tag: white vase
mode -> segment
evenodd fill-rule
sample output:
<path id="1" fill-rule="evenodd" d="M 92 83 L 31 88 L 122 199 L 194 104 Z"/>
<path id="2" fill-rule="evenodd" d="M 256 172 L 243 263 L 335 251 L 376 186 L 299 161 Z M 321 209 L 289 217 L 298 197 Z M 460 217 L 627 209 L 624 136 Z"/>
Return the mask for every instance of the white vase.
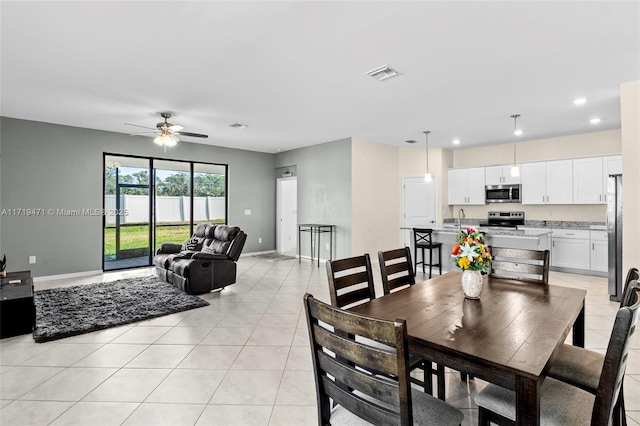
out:
<path id="1" fill-rule="evenodd" d="M 462 288 L 466 298 L 471 299 L 479 299 L 481 293 L 483 289 L 483 277 L 480 271 L 470 270 L 464 270 L 462 273 L 461 283 L 462 281 Z"/>

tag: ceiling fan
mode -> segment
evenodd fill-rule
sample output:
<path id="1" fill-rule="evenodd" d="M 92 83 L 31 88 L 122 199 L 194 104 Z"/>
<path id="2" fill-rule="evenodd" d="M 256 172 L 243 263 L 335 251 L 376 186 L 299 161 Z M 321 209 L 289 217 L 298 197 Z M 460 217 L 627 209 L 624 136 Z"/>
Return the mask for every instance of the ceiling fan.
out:
<path id="1" fill-rule="evenodd" d="M 175 146 L 180 140 L 178 135 L 199 138 L 208 138 L 208 135 L 182 131 L 183 127 L 182 125 L 169 123 L 168 120 L 171 116 L 171 113 L 163 112 L 159 115 L 165 120 L 156 124 L 156 128 L 154 128 L 127 123 L 123 123 L 126 125 L 152 130 L 151 132 L 134 133 L 130 135 L 150 135 L 154 134 L 159 135 L 154 138 L 155 143 L 161 146 L 168 147 Z"/>

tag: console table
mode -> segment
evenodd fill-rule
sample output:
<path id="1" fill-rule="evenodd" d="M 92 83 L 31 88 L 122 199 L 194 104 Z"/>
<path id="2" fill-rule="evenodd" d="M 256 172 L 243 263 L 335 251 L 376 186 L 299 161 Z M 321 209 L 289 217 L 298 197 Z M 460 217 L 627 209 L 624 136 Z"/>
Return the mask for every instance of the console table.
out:
<path id="1" fill-rule="evenodd" d="M 335 225 L 323 224 L 298 224 L 298 250 L 299 264 L 301 261 L 301 232 L 310 232 L 310 246 L 311 250 L 310 255 L 312 263 L 314 259 L 314 235 L 316 236 L 315 247 L 317 247 L 317 265 L 319 266 L 321 244 L 320 243 L 320 236 L 324 233 L 329 233 L 330 241 L 330 253 L 329 260 L 331 260 L 333 256 L 333 235 L 335 231 Z"/>
<path id="2" fill-rule="evenodd" d="M 22 271 L 18 272 L 7 273 L 6 276 L 0 278 L 0 338 L 10 337 L 30 333 L 35 325 L 35 316 L 34 293 L 33 282 L 30 271 Z"/>

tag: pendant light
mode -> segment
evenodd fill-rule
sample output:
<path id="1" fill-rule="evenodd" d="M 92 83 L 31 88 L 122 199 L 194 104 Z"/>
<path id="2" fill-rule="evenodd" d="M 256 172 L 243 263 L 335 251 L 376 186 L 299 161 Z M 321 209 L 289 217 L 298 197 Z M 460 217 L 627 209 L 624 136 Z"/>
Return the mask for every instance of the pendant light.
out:
<path id="1" fill-rule="evenodd" d="M 424 179 L 427 183 L 432 181 L 432 176 L 429 172 L 429 157 L 428 140 L 428 136 L 430 132 L 431 131 L 424 131 L 423 133 L 425 134 L 426 140 L 426 172 L 424 176 Z"/>
<path id="2" fill-rule="evenodd" d="M 516 163 L 516 143 L 514 139 L 513 150 L 513 164 L 511 168 L 511 176 L 514 177 L 519 177 L 520 175 L 520 169 L 518 165 Z M 510 117 L 514 119 L 514 136 L 516 137 L 521 135 L 522 134 L 522 130 L 518 129 L 517 126 L 517 120 L 520 115 L 519 114 L 515 114 Z"/>

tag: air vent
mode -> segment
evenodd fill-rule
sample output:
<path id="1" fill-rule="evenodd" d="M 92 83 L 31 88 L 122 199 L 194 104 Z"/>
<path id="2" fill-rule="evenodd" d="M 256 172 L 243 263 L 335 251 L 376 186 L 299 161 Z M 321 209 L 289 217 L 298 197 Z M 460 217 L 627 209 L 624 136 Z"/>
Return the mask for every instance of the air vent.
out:
<path id="1" fill-rule="evenodd" d="M 236 129 L 243 129 L 247 127 L 248 127 L 248 125 L 239 123 L 235 123 L 229 126 Z"/>
<path id="2" fill-rule="evenodd" d="M 405 143 L 414 144 L 418 142 L 415 140 L 408 140 L 404 142 L 407 142 Z"/>
<path id="3" fill-rule="evenodd" d="M 383 81 L 392 77 L 399 75 L 399 73 L 386 65 L 382 66 L 372 70 L 364 73 L 380 81 Z"/>

